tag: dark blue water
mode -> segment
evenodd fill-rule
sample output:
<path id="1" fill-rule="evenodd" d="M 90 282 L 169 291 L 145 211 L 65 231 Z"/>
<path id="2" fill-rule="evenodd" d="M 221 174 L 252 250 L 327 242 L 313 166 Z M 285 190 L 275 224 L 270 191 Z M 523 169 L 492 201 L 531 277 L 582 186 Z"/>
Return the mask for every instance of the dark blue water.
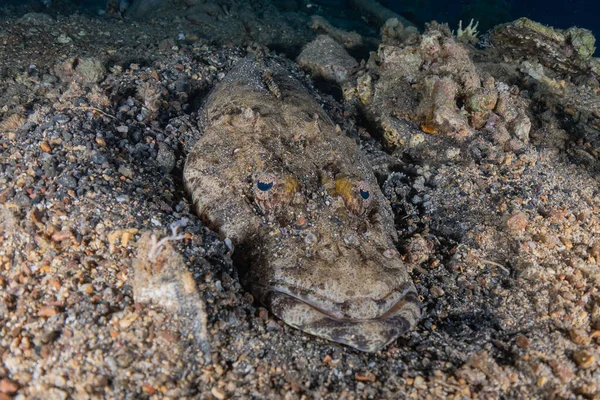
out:
<path id="1" fill-rule="evenodd" d="M 479 31 L 484 32 L 490 29 L 495 25 L 513 20 L 522 17 L 527 17 L 541 23 L 558 28 L 565 28 L 576 26 L 592 30 L 596 35 L 600 34 L 600 1 L 596 0 L 468 0 L 449 1 L 437 0 L 381 0 L 382 4 L 419 24 L 432 20 L 449 23 L 451 27 L 455 27 L 459 20 L 468 21 L 472 18 L 480 22 Z"/>
<path id="2" fill-rule="evenodd" d="M 466 23 L 472 18 L 479 22 L 479 30 L 482 34 L 497 24 L 511 21 L 524 16 L 544 24 L 559 28 L 565 28 L 576 26 L 592 30 L 596 36 L 600 35 L 600 0 L 453 0 L 378 0 L 384 5 L 405 17 L 420 27 L 429 21 L 447 22 L 453 30 L 457 27 L 459 19 Z M 91 15 L 98 15 L 98 11 L 106 8 L 107 0 L 0 0 L 0 8 L 4 5 L 25 5 L 36 11 L 50 11 L 57 8 L 64 12 L 76 10 Z M 276 4 L 287 9 L 306 10 L 308 4 L 319 6 L 321 10 L 332 11 L 328 17 L 336 25 L 344 25 L 344 19 L 349 28 L 356 28 L 357 24 L 364 23 L 360 20 L 350 21 L 352 17 L 356 18 L 345 0 L 270 0 Z M 132 4 L 134 0 L 113 0 L 119 2 L 127 1 Z M 211 0 L 218 3 L 227 1 Z"/>

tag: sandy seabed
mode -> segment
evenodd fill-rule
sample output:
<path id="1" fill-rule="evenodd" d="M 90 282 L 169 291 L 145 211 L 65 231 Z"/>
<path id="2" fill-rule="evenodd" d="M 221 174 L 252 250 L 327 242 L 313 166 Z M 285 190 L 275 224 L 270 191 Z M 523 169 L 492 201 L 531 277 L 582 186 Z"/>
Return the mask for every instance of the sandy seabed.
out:
<path id="1" fill-rule="evenodd" d="M 20 19 L 4 16 L 0 35 L 0 245 L 0 399 L 133 398 L 326 398 L 330 399 L 433 398 L 597 398 L 600 394 L 599 350 L 600 334 L 600 197 L 598 187 L 598 142 L 568 131 L 570 113 L 554 108 L 544 93 L 544 79 L 533 82 L 508 61 L 458 43 L 482 78 L 496 73 L 494 87 L 530 121 L 527 134 L 511 125 L 506 132 L 465 119 L 470 140 L 448 134 L 462 122 L 432 101 L 424 105 L 417 94 L 400 106 L 424 115 L 423 106 L 432 105 L 432 124 L 415 121 L 412 130 L 428 137 L 427 146 L 405 151 L 395 141 L 395 151 L 364 117 L 374 110 L 361 112 L 314 88 L 314 94 L 345 132 L 356 137 L 368 154 L 397 217 L 400 245 L 424 304 L 424 317 L 416 328 L 381 352 L 366 354 L 310 336 L 283 324 L 241 288 L 227 245 L 195 217 L 183 189 L 181 174 L 186 155 L 202 132 L 201 103 L 210 90 L 247 51 L 233 42 L 216 45 L 195 33 L 198 22 L 181 19 L 140 22 L 31 14 Z M 185 220 L 181 239 L 163 247 L 159 261 L 148 262 L 151 233 L 160 238 L 170 234 L 169 225 Z M 376 102 L 386 75 L 382 68 L 373 87 Z M 398 47 L 424 50 L 423 37 Z M 417 74 L 411 88 L 427 87 L 427 79 Z M 303 75 L 293 63 L 278 55 L 294 74 Z"/>

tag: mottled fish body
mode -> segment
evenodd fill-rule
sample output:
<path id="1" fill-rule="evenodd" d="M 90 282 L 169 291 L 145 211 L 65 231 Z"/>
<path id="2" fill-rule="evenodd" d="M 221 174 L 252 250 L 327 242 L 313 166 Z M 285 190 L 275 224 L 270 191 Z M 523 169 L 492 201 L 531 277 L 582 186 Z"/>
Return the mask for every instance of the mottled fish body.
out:
<path id="1" fill-rule="evenodd" d="M 414 285 L 395 247 L 396 236 L 391 209 L 379 188 L 375 177 L 356 143 L 341 132 L 301 83 L 274 60 L 246 58 L 239 62 L 209 96 L 205 105 L 206 129 L 188 156 L 184 170 L 184 181 L 199 216 L 223 237 L 229 237 L 235 246 L 234 259 L 245 286 L 286 323 L 309 333 L 365 351 L 377 351 L 409 330 L 420 318 L 420 305 Z"/>

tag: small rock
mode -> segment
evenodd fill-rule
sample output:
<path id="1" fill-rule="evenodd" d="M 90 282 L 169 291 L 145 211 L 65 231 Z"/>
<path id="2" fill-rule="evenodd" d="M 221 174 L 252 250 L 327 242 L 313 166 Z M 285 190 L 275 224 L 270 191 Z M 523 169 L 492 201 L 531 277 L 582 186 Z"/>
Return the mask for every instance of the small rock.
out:
<path id="1" fill-rule="evenodd" d="M 362 104 L 369 105 L 373 97 L 373 84 L 371 75 L 367 74 L 363 74 L 357 78 L 357 95 Z"/>
<path id="2" fill-rule="evenodd" d="M 46 142 L 42 142 L 40 145 L 41 148 L 43 152 L 49 153 L 51 150 L 51 146 Z"/>
<path id="3" fill-rule="evenodd" d="M 99 82 L 103 80 L 105 76 L 106 71 L 101 61 L 92 57 L 87 58 L 83 58 L 79 59 L 75 70 L 77 73 L 79 78 L 86 84 L 94 84 Z"/>
<path id="4" fill-rule="evenodd" d="M 160 51 L 167 51 L 171 49 L 172 49 L 173 46 L 176 46 L 176 42 L 174 39 L 170 38 L 166 39 L 165 39 L 159 42 L 158 47 Z"/>
<path id="5" fill-rule="evenodd" d="M 58 114 L 53 117 L 54 121 L 59 124 L 64 124 L 70 121 L 70 117 L 66 116 L 68 115 L 60 114 Z"/>
<path id="6" fill-rule="evenodd" d="M 268 320 L 268 312 L 265 308 L 261 307 L 259 308 L 259 312 L 258 314 L 259 318 L 263 320 L 264 321 Z"/>
<path id="7" fill-rule="evenodd" d="M 549 360 L 548 364 L 551 368 L 553 373 L 560 381 L 564 383 L 568 382 L 573 378 L 575 374 L 574 367 L 572 363 L 564 362 L 563 360 L 559 360 L 553 359 L 555 360 Z"/>
<path id="8" fill-rule="evenodd" d="M 62 44 L 67 44 L 72 42 L 72 39 L 64 33 L 61 33 L 57 38 L 57 43 Z"/>
<path id="9" fill-rule="evenodd" d="M 524 335 L 520 335 L 516 337 L 515 342 L 515 343 L 519 348 L 524 349 L 528 347 L 529 347 L 530 343 L 529 339 L 525 336 Z"/>
<path id="10" fill-rule="evenodd" d="M 92 154 L 91 158 L 94 163 L 99 164 L 103 164 L 108 161 L 107 157 L 101 153 L 96 151 L 95 150 Z"/>
<path id="11" fill-rule="evenodd" d="M 31 12 L 33 13 L 28 13 L 24 15 L 15 22 L 18 24 L 30 26 L 45 26 L 54 24 L 55 20 L 49 15 L 44 13 L 39 13 Z"/>
<path id="12" fill-rule="evenodd" d="M 498 95 L 496 91 L 492 89 L 488 89 L 480 88 L 472 95 L 467 99 L 466 106 L 467 110 L 474 112 L 480 112 L 489 111 L 493 109 L 496 105 Z"/>
<path id="13" fill-rule="evenodd" d="M 26 207 L 30 205 L 31 204 L 31 200 L 29 196 L 24 192 L 20 192 L 15 196 L 14 200 L 16 204 L 22 207 Z"/>
<path id="14" fill-rule="evenodd" d="M 598 260 L 600 260 L 600 242 L 597 242 L 593 244 L 590 250 L 590 255 Z"/>
<path id="15" fill-rule="evenodd" d="M 547 381 L 549 379 L 545 376 L 541 376 L 537 381 L 536 385 L 539 387 L 543 387 Z"/>
<path id="16" fill-rule="evenodd" d="M 222 389 L 215 387 L 214 386 L 211 390 L 211 392 L 216 399 L 222 400 L 226 398 L 226 396 L 225 392 L 222 391 Z"/>
<path id="17" fill-rule="evenodd" d="M 525 114 L 520 114 L 518 118 L 510 125 L 511 131 L 518 139 L 526 143 L 530 142 L 529 141 L 529 133 L 531 129 L 532 124 L 529 118 Z"/>
<path id="18" fill-rule="evenodd" d="M 404 248 L 407 254 L 407 261 L 412 264 L 420 264 L 428 260 L 430 256 L 432 248 L 430 244 L 422 235 L 416 235 L 410 238 Z"/>
<path id="19" fill-rule="evenodd" d="M 124 166 L 120 166 L 118 169 L 118 172 L 122 175 L 130 179 L 133 179 L 134 175 L 133 171 L 129 168 Z"/>
<path id="20" fill-rule="evenodd" d="M 586 369 L 591 367 L 594 365 L 595 361 L 595 356 L 587 351 L 585 350 L 578 350 L 573 354 L 573 358 L 577 365 L 582 368 Z"/>
<path id="21" fill-rule="evenodd" d="M 124 352 L 126 353 L 121 354 L 118 356 L 116 358 L 117 365 L 122 368 L 126 368 L 127 367 L 131 364 L 133 360 L 133 356 L 128 352 Z"/>
<path id="22" fill-rule="evenodd" d="M 161 142 L 158 147 L 158 152 L 156 158 L 158 164 L 165 173 L 170 173 L 175 166 L 176 161 L 176 157 L 174 152 L 171 147 L 166 144 Z"/>
<path id="23" fill-rule="evenodd" d="M 394 249 L 387 249 L 382 253 L 384 257 L 388 259 L 392 259 L 398 255 L 398 252 Z M 355 237 L 352 236 L 351 238 L 355 240 L 354 243 L 358 242 Z M 346 243 L 352 243 L 350 238 L 350 240 L 347 240 Z"/>
<path id="24" fill-rule="evenodd" d="M 297 63 L 303 68 L 311 71 L 313 75 L 331 81 L 335 82 L 340 85 L 348 81 L 353 72 L 357 69 L 358 65 L 357 61 L 346 52 L 345 48 L 330 37 L 326 35 L 320 35 L 312 42 L 306 45 L 297 59 Z"/>
<path id="25" fill-rule="evenodd" d="M 0 393 L 13 394 L 19 389 L 19 388 L 18 384 L 8 379 L 4 379 L 0 380 Z"/>
<path id="26" fill-rule="evenodd" d="M 61 242 L 72 237 L 74 237 L 73 236 L 72 232 L 68 230 L 63 230 L 65 231 L 56 232 L 51 236 L 51 240 L 55 242 Z"/>
<path id="27" fill-rule="evenodd" d="M 48 398 L 61 400 L 65 400 L 69 397 L 68 396 L 67 392 L 61 389 L 54 387 L 49 389 L 47 393 L 48 397 Z"/>
<path id="28" fill-rule="evenodd" d="M 371 383 L 375 382 L 376 378 L 375 375 L 369 372 L 367 372 L 363 374 L 357 373 L 355 375 L 355 379 L 360 382 L 363 381 L 371 382 Z"/>
<path id="29" fill-rule="evenodd" d="M 59 184 L 67 188 L 74 189 L 78 186 L 78 182 L 76 178 L 71 175 L 62 175 L 55 181 Z"/>
<path id="30" fill-rule="evenodd" d="M 339 364 L 342 361 L 339 359 L 335 359 L 328 354 L 323 358 L 323 362 L 333 368 L 336 368 Z"/>
<path id="31" fill-rule="evenodd" d="M 461 151 L 459 148 L 453 147 L 449 147 L 446 151 L 446 152 L 445 156 L 449 159 L 451 160 L 454 159 L 460 155 Z"/>
<path id="32" fill-rule="evenodd" d="M 36 346 L 39 346 L 53 342 L 56 339 L 60 336 L 60 331 L 54 330 L 45 330 L 45 331 L 36 336 L 33 341 Z"/>
<path id="33" fill-rule="evenodd" d="M 88 295 L 94 293 L 94 288 L 92 284 L 90 283 L 86 283 L 88 284 L 83 284 L 79 286 L 79 291 Z"/>
<path id="34" fill-rule="evenodd" d="M 424 387 L 425 383 L 425 381 L 423 377 L 421 376 L 416 376 L 414 379 L 413 385 L 417 388 L 421 388 Z"/>
<path id="35" fill-rule="evenodd" d="M 149 396 L 153 395 L 156 391 L 156 390 L 153 386 L 146 384 L 145 383 L 142 387 L 145 394 Z"/>
<path id="36" fill-rule="evenodd" d="M 506 227 L 508 231 L 514 234 L 520 233 L 520 232 L 524 231 L 527 226 L 528 222 L 527 217 L 524 213 L 519 212 L 509 218 L 506 222 Z"/>
<path id="37" fill-rule="evenodd" d="M 134 313 L 125 317 L 119 321 L 119 324 L 120 328 L 125 329 L 129 328 L 138 317 L 138 314 Z"/>
<path id="38" fill-rule="evenodd" d="M 277 332 L 281 331 L 282 328 L 281 327 L 275 320 L 271 319 L 267 322 L 266 329 L 269 332 Z"/>
<path id="39" fill-rule="evenodd" d="M 41 309 L 38 314 L 41 317 L 51 317 L 55 315 L 59 312 L 55 307 L 51 306 L 46 306 Z"/>
<path id="40" fill-rule="evenodd" d="M 574 329 L 570 331 L 569 332 L 570 338 L 573 343 L 581 345 L 588 345 L 590 342 L 590 338 L 583 329 Z"/>

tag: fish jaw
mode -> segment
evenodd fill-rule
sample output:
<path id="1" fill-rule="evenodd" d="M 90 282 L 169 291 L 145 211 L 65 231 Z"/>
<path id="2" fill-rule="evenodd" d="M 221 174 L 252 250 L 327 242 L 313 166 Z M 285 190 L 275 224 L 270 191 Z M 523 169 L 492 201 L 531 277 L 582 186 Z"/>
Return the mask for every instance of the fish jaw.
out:
<path id="1" fill-rule="evenodd" d="M 273 313 L 287 324 L 310 334 L 366 352 L 376 352 L 384 348 L 393 341 L 410 330 L 420 318 L 422 306 L 413 285 L 390 307 L 375 318 L 364 319 L 340 318 L 333 315 L 322 308 L 317 304 L 312 304 L 291 293 L 277 290 L 272 288 L 264 293 L 263 302 L 270 308 Z"/>

